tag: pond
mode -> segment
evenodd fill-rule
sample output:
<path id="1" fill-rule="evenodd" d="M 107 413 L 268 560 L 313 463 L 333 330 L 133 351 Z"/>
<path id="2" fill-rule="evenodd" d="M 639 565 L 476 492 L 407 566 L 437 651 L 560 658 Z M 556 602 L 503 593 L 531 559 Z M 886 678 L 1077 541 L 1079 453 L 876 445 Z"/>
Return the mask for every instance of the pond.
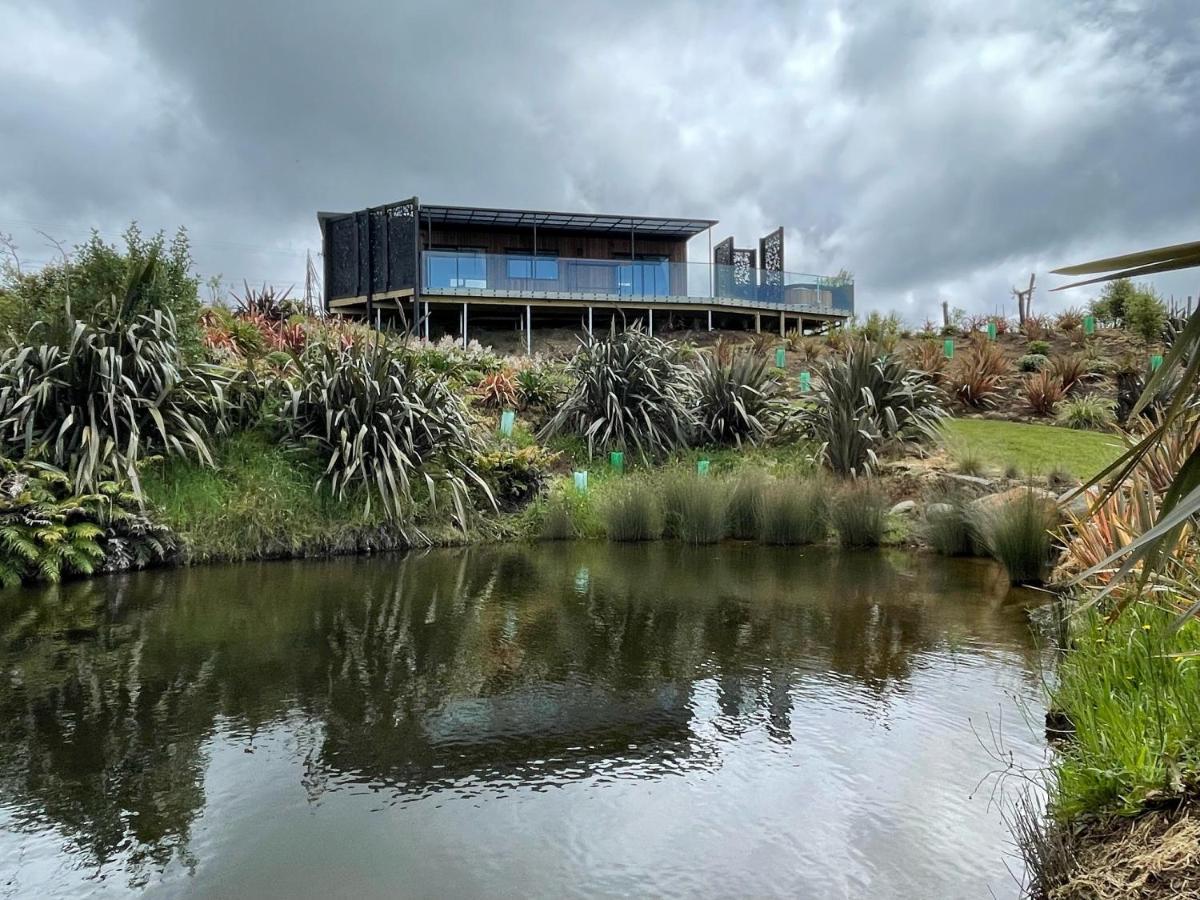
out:
<path id="1" fill-rule="evenodd" d="M 992 795 L 1001 752 L 1022 766 L 1042 763 L 1040 651 L 1026 623 L 1027 598 L 1010 592 L 998 568 L 977 560 L 729 545 L 696 550 L 668 543 L 634 546 L 583 544 L 475 548 L 328 561 L 282 562 L 142 573 L 6 594 L 0 609 L 0 896 L 345 896 L 366 897 L 592 896 L 1017 897 L 1011 841 Z"/>

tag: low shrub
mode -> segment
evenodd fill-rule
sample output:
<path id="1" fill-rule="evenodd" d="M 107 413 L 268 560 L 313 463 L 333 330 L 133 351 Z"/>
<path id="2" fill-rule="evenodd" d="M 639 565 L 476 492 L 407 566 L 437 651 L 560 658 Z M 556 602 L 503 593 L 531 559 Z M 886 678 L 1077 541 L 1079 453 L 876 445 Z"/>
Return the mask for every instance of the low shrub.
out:
<path id="1" fill-rule="evenodd" d="M 829 514 L 828 489 L 821 478 L 783 478 L 770 483 L 764 491 L 759 536 L 764 543 L 776 545 L 798 545 L 815 543 L 824 539 L 828 529 Z"/>
<path id="2" fill-rule="evenodd" d="M 837 534 L 839 543 L 844 547 L 855 548 L 880 546 L 886 533 L 888 504 L 886 497 L 873 481 L 866 479 L 857 479 L 845 485 L 836 492 L 830 505 L 830 520 Z"/>
<path id="3" fill-rule="evenodd" d="M 559 392 L 559 380 L 553 372 L 546 367 L 528 366 L 517 371 L 516 376 L 516 391 L 519 402 L 523 408 L 548 406 L 552 404 Z"/>
<path id="4" fill-rule="evenodd" d="M 1045 368 L 1049 363 L 1048 357 L 1042 354 L 1029 353 L 1020 357 L 1017 362 L 1017 366 L 1020 371 L 1026 373 L 1038 372 Z"/>
<path id="5" fill-rule="evenodd" d="M 476 455 L 473 466 L 475 471 L 487 482 L 492 496 L 502 510 L 512 510 L 522 505 L 534 497 L 545 482 L 558 455 L 537 445 L 516 448 L 506 447 L 495 448 Z"/>
<path id="6" fill-rule="evenodd" d="M 726 534 L 727 489 L 725 484 L 718 479 L 687 473 L 671 473 L 664 480 L 662 490 L 662 504 L 664 532 L 668 535 L 690 544 L 710 544 L 719 542 Z"/>
<path id="7" fill-rule="evenodd" d="M 1124 321 L 1125 327 L 1148 343 L 1161 340 L 1167 321 L 1167 308 L 1150 286 L 1139 286 L 1124 303 Z"/>
<path id="8" fill-rule="evenodd" d="M 944 347 L 938 342 L 931 340 L 921 340 L 911 345 L 907 351 L 907 362 L 912 368 L 925 374 L 935 381 L 939 381 L 950 361 L 945 356 Z"/>
<path id="9" fill-rule="evenodd" d="M 1030 339 L 1027 345 L 1027 353 L 1033 355 L 1048 356 L 1050 349 L 1050 345 L 1048 341 L 1040 339 Z"/>
<path id="10" fill-rule="evenodd" d="M 770 480 L 766 474 L 758 469 L 752 469 L 739 475 L 731 487 L 728 498 L 727 521 L 727 529 L 730 537 L 741 540 L 751 540 L 759 537 L 762 524 L 764 502 Z"/>
<path id="11" fill-rule="evenodd" d="M 508 369 L 503 369 L 499 371 L 484 375 L 476 387 L 476 392 L 482 405 L 495 409 L 515 408 L 518 404 L 518 388 L 517 377 L 513 371 Z"/>
<path id="12" fill-rule="evenodd" d="M 1116 422 L 1114 400 L 1093 394 L 1073 398 L 1066 401 L 1060 408 L 1056 418 L 1057 425 L 1079 430 L 1110 430 Z"/>
<path id="13" fill-rule="evenodd" d="M 1052 358 L 1050 365 L 1050 370 L 1060 381 L 1065 392 L 1070 393 L 1080 386 L 1089 373 L 1092 367 L 1087 357 L 1082 354 L 1064 354 Z"/>
<path id="14" fill-rule="evenodd" d="M 986 505 L 973 515 L 973 524 L 990 554 L 1004 566 L 1012 584 L 1042 584 L 1049 571 L 1053 557 L 1052 530 L 1057 526 L 1057 512 L 1053 501 L 1031 489 L 1026 489 L 1010 500 Z"/>
<path id="15" fill-rule="evenodd" d="M 638 542 L 658 539 L 663 534 L 662 517 L 656 493 L 642 479 L 626 479 L 611 490 L 606 496 L 601 509 L 605 532 L 609 540 L 620 542 Z"/>
<path id="16" fill-rule="evenodd" d="M 984 342 L 968 349 L 955 359 L 947 372 L 945 383 L 952 395 L 960 402 L 969 407 L 981 408 L 991 406 L 995 397 L 1005 386 L 1006 380 L 1012 369 L 1011 363 L 996 343 Z"/>
<path id="17" fill-rule="evenodd" d="M 1059 313 L 1055 320 L 1056 328 L 1065 334 L 1072 334 L 1083 326 L 1084 318 L 1084 312 L 1076 307 L 1071 307 Z"/>
<path id="18" fill-rule="evenodd" d="M 1023 386 L 1024 398 L 1029 409 L 1036 415 L 1053 415 L 1058 404 L 1065 395 L 1065 391 L 1060 380 L 1052 371 L 1041 371 L 1028 376 L 1025 380 Z"/>
<path id="19" fill-rule="evenodd" d="M 170 529 L 149 519 L 139 506 L 137 498 L 111 481 L 100 482 L 95 493 L 77 494 L 68 476 L 57 468 L 36 462 L 5 463 L 0 483 L 0 587 L 12 587 L 24 581 L 58 582 L 65 576 L 143 568 L 170 558 L 176 551 L 176 540 Z"/>

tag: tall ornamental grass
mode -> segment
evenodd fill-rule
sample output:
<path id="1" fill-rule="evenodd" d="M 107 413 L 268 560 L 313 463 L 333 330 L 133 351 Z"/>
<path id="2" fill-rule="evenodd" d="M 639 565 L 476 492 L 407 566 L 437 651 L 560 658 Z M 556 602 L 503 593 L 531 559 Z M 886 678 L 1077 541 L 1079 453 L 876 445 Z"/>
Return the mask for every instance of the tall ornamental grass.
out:
<path id="1" fill-rule="evenodd" d="M 827 486 L 823 479 L 817 477 L 805 479 L 790 477 L 776 480 L 769 485 L 764 494 L 759 538 L 763 543 L 778 545 L 799 545 L 815 543 L 825 539 L 829 525 L 829 500 Z"/>
<path id="2" fill-rule="evenodd" d="M 1048 575 L 1053 559 L 1053 544 L 1052 531 L 1057 527 L 1058 517 L 1055 502 L 1028 488 L 1014 498 L 1002 504 L 982 509 L 975 515 L 975 525 L 984 544 L 992 556 L 1004 566 L 1012 584 L 1042 584 Z"/>
<path id="3" fill-rule="evenodd" d="M 628 479 L 614 487 L 605 498 L 601 511 L 606 535 L 610 540 L 618 542 L 635 542 L 655 540 L 661 537 L 663 529 L 657 494 L 643 479 Z"/>
<path id="4" fill-rule="evenodd" d="M 830 517 L 840 545 L 849 548 L 877 547 L 882 543 L 886 532 L 888 504 L 887 498 L 871 479 L 857 479 L 846 484 L 835 493 L 830 508 Z"/>
<path id="5" fill-rule="evenodd" d="M 665 534 L 687 543 L 697 545 L 718 543 L 726 535 L 726 517 L 728 494 L 725 483 L 718 479 L 680 472 L 667 475 L 662 484 L 662 503 Z"/>

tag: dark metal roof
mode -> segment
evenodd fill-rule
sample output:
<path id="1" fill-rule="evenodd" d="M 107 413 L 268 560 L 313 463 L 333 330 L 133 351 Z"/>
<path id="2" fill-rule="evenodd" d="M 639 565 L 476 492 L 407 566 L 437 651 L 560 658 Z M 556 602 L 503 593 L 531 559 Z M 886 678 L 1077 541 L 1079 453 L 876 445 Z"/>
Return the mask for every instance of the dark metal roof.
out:
<path id="1" fill-rule="evenodd" d="M 692 237 L 717 224 L 717 220 L 682 218 L 580 213 L 453 206 L 421 205 L 419 211 L 421 223 L 494 227 L 536 227 L 554 230 L 568 230 L 646 234 L 675 237 Z"/>

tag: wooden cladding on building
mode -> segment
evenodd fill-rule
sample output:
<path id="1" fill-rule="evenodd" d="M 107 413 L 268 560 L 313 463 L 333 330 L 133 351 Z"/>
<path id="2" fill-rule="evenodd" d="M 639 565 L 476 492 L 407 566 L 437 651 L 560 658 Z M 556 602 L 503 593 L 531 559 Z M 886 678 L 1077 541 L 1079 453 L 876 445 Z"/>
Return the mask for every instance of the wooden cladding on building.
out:
<path id="1" fill-rule="evenodd" d="M 421 250 L 476 250 L 487 254 L 534 253 L 535 239 L 533 229 L 453 228 L 421 224 Z M 566 258 L 606 260 L 629 258 L 632 238 L 611 233 L 593 234 L 577 231 L 558 232 L 538 229 L 536 233 L 536 248 L 539 255 L 556 256 Z M 644 238 L 635 234 L 632 241 L 635 256 L 661 256 L 672 262 L 687 263 L 687 239 Z"/>

